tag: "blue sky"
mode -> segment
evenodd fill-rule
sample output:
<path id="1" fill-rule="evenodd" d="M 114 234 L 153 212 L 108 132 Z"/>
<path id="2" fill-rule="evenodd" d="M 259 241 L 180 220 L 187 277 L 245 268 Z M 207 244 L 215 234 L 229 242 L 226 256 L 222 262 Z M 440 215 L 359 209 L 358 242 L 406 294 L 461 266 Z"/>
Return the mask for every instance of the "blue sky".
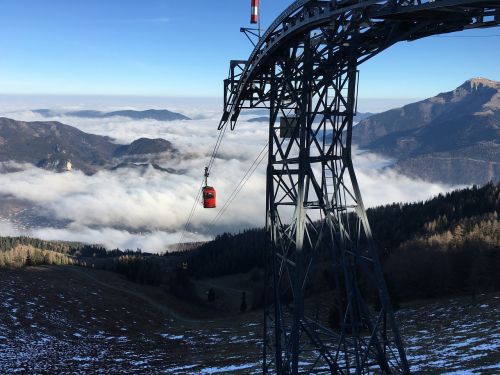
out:
<path id="1" fill-rule="evenodd" d="M 251 51 L 251 45 L 239 31 L 240 26 L 249 26 L 250 0 L 197 0 L 185 1 L 161 0 L 0 0 L 0 43 L 2 54 L 0 61 L 0 94 L 49 94 L 202 97 L 220 97 L 222 93 L 222 80 L 226 77 L 229 59 L 245 59 Z M 360 96 L 372 98 L 419 98 L 450 90 L 469 78 L 481 76 L 500 81 L 500 28 L 453 33 L 450 37 L 433 37 L 419 41 L 397 45 L 361 66 Z M 263 26 L 268 25 L 292 0 L 261 0 Z"/>

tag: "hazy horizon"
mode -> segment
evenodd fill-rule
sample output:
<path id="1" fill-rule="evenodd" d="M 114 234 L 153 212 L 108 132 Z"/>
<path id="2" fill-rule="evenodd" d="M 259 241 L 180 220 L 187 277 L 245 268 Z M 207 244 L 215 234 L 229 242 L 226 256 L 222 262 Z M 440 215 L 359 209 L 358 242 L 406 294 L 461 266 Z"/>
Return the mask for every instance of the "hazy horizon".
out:
<path id="1" fill-rule="evenodd" d="M 79 95 L 35 94 L 0 94 L 0 108 L 3 112 L 23 110 L 46 109 L 53 109 L 69 111 L 83 109 L 106 110 L 129 109 L 137 110 L 154 109 L 166 109 L 172 111 L 178 111 L 186 114 L 193 111 L 193 105 L 198 109 L 212 110 L 219 110 L 222 116 L 223 104 L 223 97 L 183 97 L 153 96 Z M 359 97 L 358 102 L 358 112 L 381 112 L 425 99 L 416 97 L 400 98 L 377 98 Z"/>

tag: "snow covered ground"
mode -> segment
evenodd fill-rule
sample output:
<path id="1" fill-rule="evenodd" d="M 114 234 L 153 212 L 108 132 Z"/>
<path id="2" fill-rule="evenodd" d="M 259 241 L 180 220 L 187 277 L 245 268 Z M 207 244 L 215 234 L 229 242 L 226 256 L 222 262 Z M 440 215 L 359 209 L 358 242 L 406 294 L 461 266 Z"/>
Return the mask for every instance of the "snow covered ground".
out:
<path id="1" fill-rule="evenodd" d="M 412 372 L 417 373 L 463 374 L 500 374 L 500 295 L 491 296 L 482 295 L 475 298 L 455 299 L 437 302 L 410 309 L 403 309 L 398 314 L 402 327 L 402 331 L 406 345 L 406 349 Z"/>
<path id="2" fill-rule="evenodd" d="M 51 373 L 94 374 L 256 374 L 260 373 L 261 336 L 260 314 L 254 313 L 210 321 L 174 319 L 163 311 L 114 284 L 106 287 L 105 283 L 114 283 L 115 275 L 98 284 L 67 267 L 41 267 L 28 270 L 10 271 L 0 269 L 0 374 L 22 373 L 39 374 Z M 500 374 L 500 294 L 438 301 L 400 310 L 397 314 L 401 327 L 413 373 L 466 374 Z M 88 270 L 101 279 L 104 273 Z"/>

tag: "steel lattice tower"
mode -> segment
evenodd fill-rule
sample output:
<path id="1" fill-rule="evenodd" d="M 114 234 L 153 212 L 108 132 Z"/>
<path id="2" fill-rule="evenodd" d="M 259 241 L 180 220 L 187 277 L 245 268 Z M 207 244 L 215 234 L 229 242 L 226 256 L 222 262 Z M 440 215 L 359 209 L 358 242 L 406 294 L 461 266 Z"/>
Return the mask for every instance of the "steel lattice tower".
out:
<path id="1" fill-rule="evenodd" d="M 344 65 L 335 64 L 330 60 L 344 55 L 336 45 L 324 50 L 311 34 L 305 34 L 303 39 L 290 46 L 269 72 L 271 76 L 269 157 L 267 175 L 267 228 L 271 242 L 269 265 L 273 298 L 272 307 L 266 310 L 266 347 L 264 373 L 273 367 L 278 374 L 299 373 L 299 355 L 304 369 L 308 368 L 336 373 L 367 373 L 375 367 L 388 371 L 408 372 L 408 364 L 393 314 L 353 167 L 351 155 L 352 126 L 356 108 L 357 62 L 356 57 L 339 59 Z M 317 273 L 330 270 L 335 279 L 335 295 L 331 304 L 315 304 L 312 295 Z M 378 303 L 369 303 L 359 286 L 362 281 L 372 284 Z M 333 309 L 338 312 L 333 323 L 325 315 Z M 324 70 L 329 60 L 337 69 Z M 351 50 L 345 41 L 347 54 Z"/>
<path id="2" fill-rule="evenodd" d="M 353 118 L 356 112 L 358 66 L 395 43 L 470 28 L 488 27 L 500 24 L 500 1 L 454 0 L 427 1 L 373 0 L 356 1 L 296 0 L 278 17 L 259 40 L 248 60 L 231 60 L 229 77 L 225 82 L 224 110 L 219 129 L 229 124 L 233 130 L 241 110 L 245 108 L 267 108 L 270 114 L 266 204 L 266 229 L 268 237 L 263 354 L 263 374 L 327 373 L 338 374 L 408 374 L 409 367 L 386 287 L 352 162 L 352 144 Z"/>

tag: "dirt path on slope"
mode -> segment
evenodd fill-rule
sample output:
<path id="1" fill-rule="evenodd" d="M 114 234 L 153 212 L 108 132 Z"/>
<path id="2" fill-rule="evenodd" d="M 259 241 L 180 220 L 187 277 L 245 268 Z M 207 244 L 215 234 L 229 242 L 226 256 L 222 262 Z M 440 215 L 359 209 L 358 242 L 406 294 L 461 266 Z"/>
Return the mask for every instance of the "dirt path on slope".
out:
<path id="1" fill-rule="evenodd" d="M 146 302 L 156 309 L 178 321 L 184 323 L 206 323 L 206 321 L 196 320 L 185 317 L 180 315 L 172 309 L 162 304 L 157 302 L 151 298 L 139 292 L 124 288 L 116 286 L 99 279 L 87 272 L 75 266 L 67 266 L 66 269 L 70 270 L 75 273 L 82 275 L 97 284 L 109 289 L 114 290 L 133 296 L 142 300 Z"/>
<path id="2" fill-rule="evenodd" d="M 252 290 L 248 288 L 240 288 L 238 289 L 227 286 L 210 281 L 206 280 L 197 280 L 196 283 L 205 287 L 217 289 L 233 293 L 238 293 L 236 294 L 241 295 L 242 292 L 247 292 L 245 293 L 249 294 L 253 291 Z"/>

